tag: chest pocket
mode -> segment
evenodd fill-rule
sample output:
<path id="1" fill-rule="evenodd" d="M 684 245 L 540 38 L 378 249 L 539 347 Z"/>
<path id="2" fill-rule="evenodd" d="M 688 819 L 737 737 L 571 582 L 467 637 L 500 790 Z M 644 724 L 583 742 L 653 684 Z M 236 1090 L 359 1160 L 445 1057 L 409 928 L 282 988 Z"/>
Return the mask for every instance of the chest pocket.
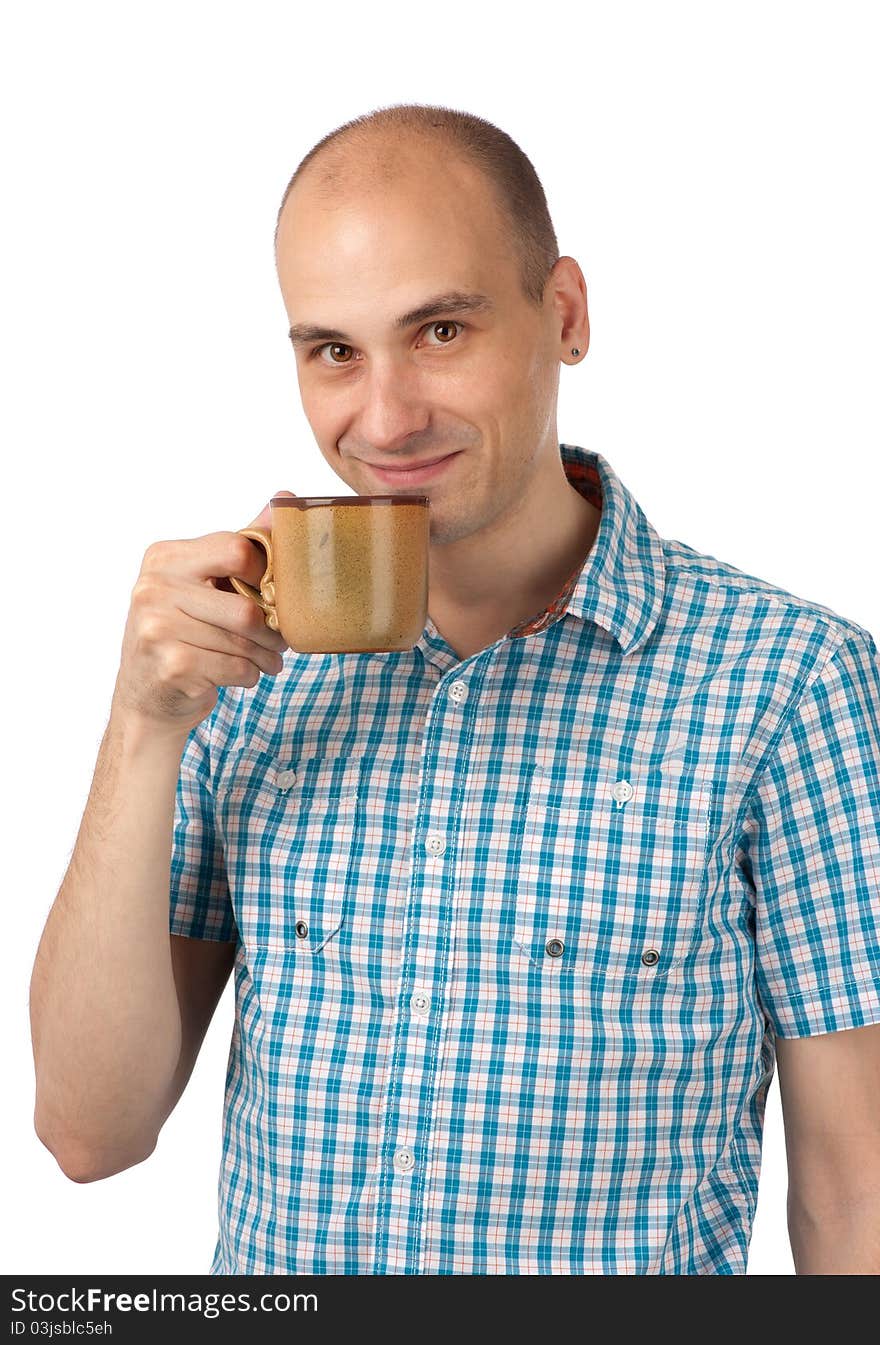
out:
<path id="1" fill-rule="evenodd" d="M 346 897 L 355 848 L 359 787 L 359 762 L 347 755 L 297 760 L 269 753 L 243 751 L 230 763 L 215 794 L 215 814 L 226 850 L 228 878 L 238 929 L 248 951 L 267 957 L 279 953 L 309 956 L 323 953 L 339 933 L 345 918 Z"/>
<path id="2" fill-rule="evenodd" d="M 597 975 L 601 978 L 651 978 L 665 973 L 683 961 L 695 941 L 708 866 L 713 782 L 687 771 L 655 770 L 639 775 L 605 774 L 582 788 L 555 785 L 539 770 L 534 777 L 525 820 L 517 893 L 514 938 L 515 952 L 550 975 Z"/>

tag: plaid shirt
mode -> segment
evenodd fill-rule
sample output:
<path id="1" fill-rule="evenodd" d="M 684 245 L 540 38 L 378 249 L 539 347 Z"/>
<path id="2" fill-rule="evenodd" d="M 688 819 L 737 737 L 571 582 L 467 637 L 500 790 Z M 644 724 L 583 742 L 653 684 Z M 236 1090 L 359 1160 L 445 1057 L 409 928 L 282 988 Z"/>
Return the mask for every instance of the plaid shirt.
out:
<path id="1" fill-rule="evenodd" d="M 214 1274 L 744 1274 L 757 1194 L 765 1100 L 775 1067 L 774 1041 L 880 1022 L 880 676 L 873 637 L 859 625 L 679 542 L 661 539 L 603 456 L 560 444 L 570 483 L 602 511 L 592 550 L 547 611 L 461 662 L 429 619 L 417 646 L 401 653 L 304 655 L 286 651 L 284 672 L 251 688 L 222 688 L 213 713 L 190 734 L 180 767 L 171 862 L 170 931 L 190 937 L 235 941 L 235 1017 L 228 1064 Z"/>

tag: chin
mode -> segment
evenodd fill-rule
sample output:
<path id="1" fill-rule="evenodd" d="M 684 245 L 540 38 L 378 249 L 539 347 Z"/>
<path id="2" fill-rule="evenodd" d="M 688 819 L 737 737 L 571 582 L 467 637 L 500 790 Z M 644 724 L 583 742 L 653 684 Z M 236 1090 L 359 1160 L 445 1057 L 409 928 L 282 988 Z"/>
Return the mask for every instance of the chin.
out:
<path id="1" fill-rule="evenodd" d="M 434 516 L 432 504 L 430 511 L 429 540 L 431 545 L 439 546 L 452 544 L 472 535 L 479 530 L 479 527 L 474 527 L 463 521 Z"/>

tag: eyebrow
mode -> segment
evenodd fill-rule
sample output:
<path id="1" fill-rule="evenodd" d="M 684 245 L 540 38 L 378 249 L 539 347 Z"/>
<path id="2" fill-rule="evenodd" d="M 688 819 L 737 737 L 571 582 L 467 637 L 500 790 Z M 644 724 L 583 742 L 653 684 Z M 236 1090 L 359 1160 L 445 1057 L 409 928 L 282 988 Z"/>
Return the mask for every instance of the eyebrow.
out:
<path id="1" fill-rule="evenodd" d="M 458 314 L 493 311 L 494 305 L 490 298 L 484 294 L 452 291 L 433 296 L 415 308 L 399 316 L 394 323 L 395 330 L 401 330 L 440 314 Z M 309 324 L 294 324 L 289 331 L 289 337 L 295 347 L 315 341 L 332 341 L 353 345 L 353 338 L 340 331 Z"/>

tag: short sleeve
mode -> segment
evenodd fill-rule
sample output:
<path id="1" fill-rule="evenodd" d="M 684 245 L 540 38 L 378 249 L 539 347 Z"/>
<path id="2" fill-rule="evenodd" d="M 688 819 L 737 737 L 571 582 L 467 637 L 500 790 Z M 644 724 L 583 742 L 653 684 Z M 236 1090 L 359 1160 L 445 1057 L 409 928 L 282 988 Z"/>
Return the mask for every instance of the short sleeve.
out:
<path id="1" fill-rule="evenodd" d="M 753 832 L 748 850 L 755 897 L 756 981 L 763 1006 L 778 1037 L 808 1036 L 880 1022 L 880 674 L 874 640 L 865 632 L 845 638 L 807 687 L 758 782 L 751 804 Z"/>
<path id="2" fill-rule="evenodd" d="M 169 925 L 171 933 L 193 938 L 221 941 L 235 941 L 237 933 L 228 885 L 223 850 L 215 834 L 209 751 L 209 716 L 190 732 L 183 751 L 176 790 L 172 844 Z"/>

